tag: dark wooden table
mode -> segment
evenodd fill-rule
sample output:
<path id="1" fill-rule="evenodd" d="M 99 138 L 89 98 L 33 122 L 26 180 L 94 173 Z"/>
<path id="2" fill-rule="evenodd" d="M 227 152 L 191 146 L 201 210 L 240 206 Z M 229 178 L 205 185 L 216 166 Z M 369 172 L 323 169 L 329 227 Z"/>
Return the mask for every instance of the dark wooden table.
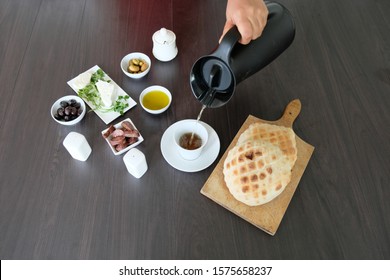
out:
<path id="1" fill-rule="evenodd" d="M 390 259 L 390 2 L 386 0 L 336 0 L 322 1 L 300 0 L 280 0 L 294 15 L 297 30 L 295 40 L 289 49 L 271 64 L 239 85 L 232 100 L 223 108 L 206 110 L 202 119 L 216 130 L 221 141 L 219 158 L 208 168 L 198 173 L 186 173 L 174 169 L 164 159 L 159 148 L 162 133 L 176 121 L 196 117 L 201 107 L 192 95 L 189 84 L 190 68 L 196 59 L 211 52 L 217 45 L 225 20 L 225 0 L 169 0 L 165 1 L 131 0 L 0 0 L 0 255 L 1 259 Z M 201 195 L 200 190 L 220 158 L 249 114 L 268 120 L 278 119 L 287 103 L 296 97 L 302 101 L 302 111 L 294 125 L 294 131 L 316 149 L 276 235 L 272 237 Z M 147 114 L 139 104 L 113 123 L 130 116 L 146 140 L 138 147 L 146 156 L 150 168 L 140 180 L 128 174 L 121 156 L 114 156 L 99 132 L 107 127 L 95 113 L 88 113 L 81 123 L 72 127 L 61 126 L 52 120 L 49 113 L 52 103 L 59 97 L 74 93 L 66 82 L 94 65 L 100 65 L 136 102 L 142 89 L 155 84 L 166 86 L 173 93 L 173 102 L 168 111 L 158 116 Z M 163 26 L 176 32 L 179 54 L 172 62 L 158 62 L 152 55 L 152 34 Z M 153 65 L 149 74 L 141 80 L 131 80 L 122 73 L 119 64 L 122 56 L 134 51 L 144 52 L 152 58 Z M 71 130 L 85 134 L 94 151 L 86 162 L 73 161 L 61 142 Z"/>

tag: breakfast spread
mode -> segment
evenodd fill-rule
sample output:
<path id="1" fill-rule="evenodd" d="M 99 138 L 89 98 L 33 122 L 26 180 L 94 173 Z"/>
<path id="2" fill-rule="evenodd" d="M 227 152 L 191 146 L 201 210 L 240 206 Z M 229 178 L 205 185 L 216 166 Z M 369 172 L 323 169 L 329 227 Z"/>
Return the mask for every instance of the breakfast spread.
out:
<path id="1" fill-rule="evenodd" d="M 224 162 L 223 169 L 224 179 L 229 190 L 233 197 L 249 206 L 255 206 L 264 204 L 272 200 L 282 193 L 285 188 L 291 180 L 291 171 L 297 158 L 297 151 L 294 132 L 290 128 L 263 123 L 254 123 L 242 133 L 238 140 L 236 145 L 230 150 Z"/>
<path id="2" fill-rule="evenodd" d="M 220 145 L 217 133 L 206 124 L 199 125 L 203 109 L 219 107 L 227 103 L 231 98 L 237 84 L 266 66 L 290 45 L 294 36 L 294 26 L 289 24 L 288 14 L 284 14 L 288 21 L 282 21 L 282 17 L 271 17 L 270 28 L 276 28 L 278 36 L 270 39 L 268 44 L 263 43 L 265 37 L 235 51 L 231 51 L 241 36 L 236 28 L 232 28 L 222 40 L 221 47 L 210 55 L 200 58 L 193 66 L 190 76 L 190 84 L 194 95 L 203 106 L 196 120 L 185 120 L 176 122 L 167 129 L 161 139 L 161 152 L 166 161 L 176 169 L 187 172 L 196 172 L 202 170 L 212 164 L 219 154 Z M 251 124 L 235 141 L 235 145 L 225 153 L 225 159 L 221 159 L 217 173 L 224 182 L 220 184 L 209 183 L 212 188 L 201 192 L 217 198 L 218 202 L 229 200 L 224 206 L 229 205 L 228 209 L 237 210 L 237 204 L 247 208 L 242 211 L 247 216 L 246 209 L 259 209 L 249 207 L 268 203 L 284 192 L 288 184 L 290 190 L 296 176 L 292 172 L 298 153 L 295 135 L 291 128 L 258 122 Z M 103 120 L 107 124 L 136 104 L 106 73 L 96 65 L 72 80 L 67 82 L 77 93 Z M 116 156 L 133 148 L 144 140 L 129 118 L 115 125 L 111 125 L 103 131 L 102 135 Z M 149 86 L 140 93 L 139 100 L 143 109 L 152 114 L 160 114 L 167 110 L 173 100 L 169 90 L 160 86 Z M 160 61 L 171 61 L 177 54 L 174 33 L 163 28 L 153 35 L 153 55 Z M 130 53 L 121 60 L 120 67 L 125 75 L 134 79 L 139 79 L 145 76 L 150 70 L 152 62 L 148 56 L 142 53 Z M 129 172 L 138 178 L 146 171 L 145 165 L 140 169 L 137 161 L 145 163 L 145 157 L 134 148 L 123 158 Z M 259 49 L 263 55 L 256 60 L 249 60 Z M 198 124 L 185 129 L 188 125 L 186 121 Z M 275 52 L 274 41 L 281 42 Z M 278 14 L 284 10 L 277 9 L 270 14 Z M 300 102 L 292 102 L 293 107 L 299 103 L 297 115 L 300 109 Z M 218 192 L 222 194 L 223 199 L 218 198 Z M 194 127 L 202 127 L 201 132 Z M 172 146 L 173 141 L 176 145 L 174 150 Z M 217 188 L 223 184 L 223 190 Z M 213 182 L 214 178 L 207 180 Z"/>
<path id="3" fill-rule="evenodd" d="M 294 167 L 298 152 L 295 135 L 291 128 L 257 122 L 246 126 L 234 141 L 231 149 L 227 151 L 220 162 L 217 173 L 220 177 L 220 182 L 212 175 L 201 192 L 235 213 L 259 226 L 263 226 L 267 232 L 274 233 L 288 204 L 287 199 L 292 197 L 291 189 L 295 190 L 297 181 L 296 171 Z M 180 121 L 168 127 L 161 139 L 161 151 L 164 158 L 170 165 L 179 170 L 186 172 L 196 172 L 204 169 L 211 165 L 218 156 L 220 147 L 218 135 L 212 128 L 206 125 L 206 139 L 191 130 L 180 134 L 182 141 L 177 137 Z M 107 124 L 120 115 L 108 115 L 113 112 L 122 114 L 136 104 L 102 69 L 96 65 L 67 83 L 77 92 L 77 93 Z M 145 168 L 138 172 L 138 164 L 134 161 L 136 149 L 132 149 L 142 142 L 143 138 L 129 118 L 115 125 L 111 125 L 101 133 L 115 156 L 129 151 L 124 158 L 125 166 L 131 174 L 138 178 L 145 172 Z M 168 89 L 160 86 L 149 86 L 140 93 L 139 100 L 143 109 L 152 114 L 159 114 L 167 110 L 171 103 L 172 96 Z M 124 57 L 121 62 L 121 69 L 128 77 L 133 78 L 144 75 L 150 70 L 150 62 L 133 53 Z M 258 215 L 252 216 L 249 209 L 253 209 L 253 214 L 261 213 L 271 226 L 268 230 L 265 226 L 266 222 L 258 220 Z M 202 102 L 202 108 L 196 121 L 199 122 L 203 111 L 206 107 L 213 108 L 209 103 Z M 274 202 L 281 206 L 280 212 L 274 213 Z M 299 112 L 301 103 L 293 101 L 293 106 L 298 108 L 295 117 Z M 291 113 L 284 119 L 293 121 Z M 208 96 L 214 97 L 213 90 L 207 92 Z M 134 103 L 126 106 L 126 100 Z M 273 206 L 272 211 L 264 211 L 271 208 L 267 205 Z M 256 207 L 266 204 L 266 208 Z M 206 151 L 201 154 L 204 145 Z M 188 153 L 200 150 L 192 155 Z M 172 145 L 174 138 L 177 145 Z M 211 80 L 211 86 L 215 85 Z"/>
<path id="4" fill-rule="evenodd" d="M 238 138 L 235 146 L 228 151 L 223 163 L 223 171 L 224 181 L 230 194 L 237 200 L 248 206 L 258 206 L 271 201 L 283 192 L 291 180 L 292 176 L 292 169 L 297 159 L 297 150 L 294 131 L 290 128 L 263 123 L 252 123 Z M 68 83 L 91 107 L 96 112 L 106 113 L 113 111 L 122 115 L 130 107 L 127 102 L 133 100 L 126 94 L 118 94 L 115 89 L 120 89 L 99 67 L 95 66 Z M 211 71 L 207 78 L 207 86 L 198 74 L 202 67 L 193 69 L 190 76 L 190 81 L 193 92 L 203 106 L 196 121 L 198 123 L 205 108 L 219 107 L 229 101 L 234 89 L 233 81 L 240 82 L 250 74 L 241 75 L 244 68 L 233 72 L 229 70 L 232 65 L 228 64 L 221 68 L 215 67 L 207 68 L 210 65 L 201 59 L 200 64 Z M 116 156 L 144 141 L 142 137 L 129 118 L 118 124 L 110 126 L 101 133 Z M 194 131 L 176 131 L 171 132 L 175 140 L 177 148 L 174 152 L 178 152 L 185 161 L 193 161 L 200 157 L 200 152 L 207 142 L 208 136 L 207 129 L 204 136 L 200 136 Z M 153 114 L 159 114 L 167 110 L 172 100 L 172 96 L 168 89 L 158 86 L 150 86 L 140 93 L 139 98 L 142 108 L 146 111 Z M 125 56 L 121 62 L 121 68 L 125 75 L 137 79 L 146 75 L 151 66 L 151 61 L 147 55 L 140 53 L 132 53 Z M 174 42 L 170 46 L 170 50 L 174 50 L 171 57 L 160 57 L 158 47 L 159 39 L 169 36 L 174 39 L 171 32 L 163 28 L 155 34 L 153 53 L 157 59 L 168 61 L 174 58 L 177 53 Z M 162 148 L 163 155 L 172 166 L 176 167 L 181 160 L 174 157 L 168 157 Z M 255 61 L 256 65 L 250 75 L 258 71 L 271 61 Z M 239 38 L 237 30 L 233 29 L 229 31 L 236 39 L 225 43 L 233 48 L 235 43 Z M 250 56 L 256 49 L 262 47 L 260 43 L 240 52 Z M 214 54 L 227 52 L 226 48 L 221 48 L 206 59 L 211 64 L 215 63 Z M 228 88 L 230 95 L 219 100 L 218 91 L 224 91 L 224 87 Z M 277 52 L 282 52 L 292 41 L 290 28 L 288 33 L 289 39 Z M 190 171 L 199 170 L 204 167 L 195 166 Z M 106 124 L 114 119 L 107 118 Z M 230 57 L 230 51 L 225 57 Z M 163 40 L 164 44 L 169 41 Z"/>

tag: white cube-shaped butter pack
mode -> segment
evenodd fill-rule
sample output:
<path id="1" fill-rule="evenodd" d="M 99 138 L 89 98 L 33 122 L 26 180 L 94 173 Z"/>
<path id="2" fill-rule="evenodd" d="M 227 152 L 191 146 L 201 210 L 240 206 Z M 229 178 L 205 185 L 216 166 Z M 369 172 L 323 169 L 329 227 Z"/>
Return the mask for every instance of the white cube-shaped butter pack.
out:
<path id="1" fill-rule="evenodd" d="M 138 178 L 142 177 L 145 172 L 146 172 L 148 168 L 145 156 L 141 151 L 136 148 L 133 148 L 127 152 L 123 158 L 123 160 L 129 173 L 133 175 L 134 177 Z"/>
<path id="2" fill-rule="evenodd" d="M 75 132 L 70 132 L 65 138 L 63 142 L 63 144 L 73 158 L 82 161 L 86 161 L 91 153 L 92 150 L 86 139 L 82 134 Z"/>

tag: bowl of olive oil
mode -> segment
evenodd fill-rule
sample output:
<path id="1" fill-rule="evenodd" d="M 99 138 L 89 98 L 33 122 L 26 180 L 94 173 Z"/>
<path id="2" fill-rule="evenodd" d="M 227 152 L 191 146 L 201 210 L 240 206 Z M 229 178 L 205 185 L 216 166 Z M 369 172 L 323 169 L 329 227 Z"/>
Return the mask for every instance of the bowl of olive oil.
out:
<path id="1" fill-rule="evenodd" d="M 162 86 L 154 85 L 156 86 L 151 86 L 143 90 L 140 95 L 139 100 L 141 105 L 144 110 L 152 114 L 159 114 L 167 110 L 170 105 L 172 100 L 172 96 L 169 90 Z"/>

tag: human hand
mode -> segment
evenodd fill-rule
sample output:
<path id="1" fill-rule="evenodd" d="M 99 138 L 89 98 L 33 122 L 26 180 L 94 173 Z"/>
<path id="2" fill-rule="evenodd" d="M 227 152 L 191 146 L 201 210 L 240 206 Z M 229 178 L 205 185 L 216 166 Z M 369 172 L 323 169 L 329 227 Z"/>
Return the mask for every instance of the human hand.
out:
<path id="1" fill-rule="evenodd" d="M 236 25 L 241 35 L 240 43 L 244 44 L 248 44 L 250 41 L 260 37 L 265 26 L 267 22 L 268 10 L 263 0 L 228 0 L 226 10 L 226 22 L 221 36 L 220 41 L 229 29 Z"/>

